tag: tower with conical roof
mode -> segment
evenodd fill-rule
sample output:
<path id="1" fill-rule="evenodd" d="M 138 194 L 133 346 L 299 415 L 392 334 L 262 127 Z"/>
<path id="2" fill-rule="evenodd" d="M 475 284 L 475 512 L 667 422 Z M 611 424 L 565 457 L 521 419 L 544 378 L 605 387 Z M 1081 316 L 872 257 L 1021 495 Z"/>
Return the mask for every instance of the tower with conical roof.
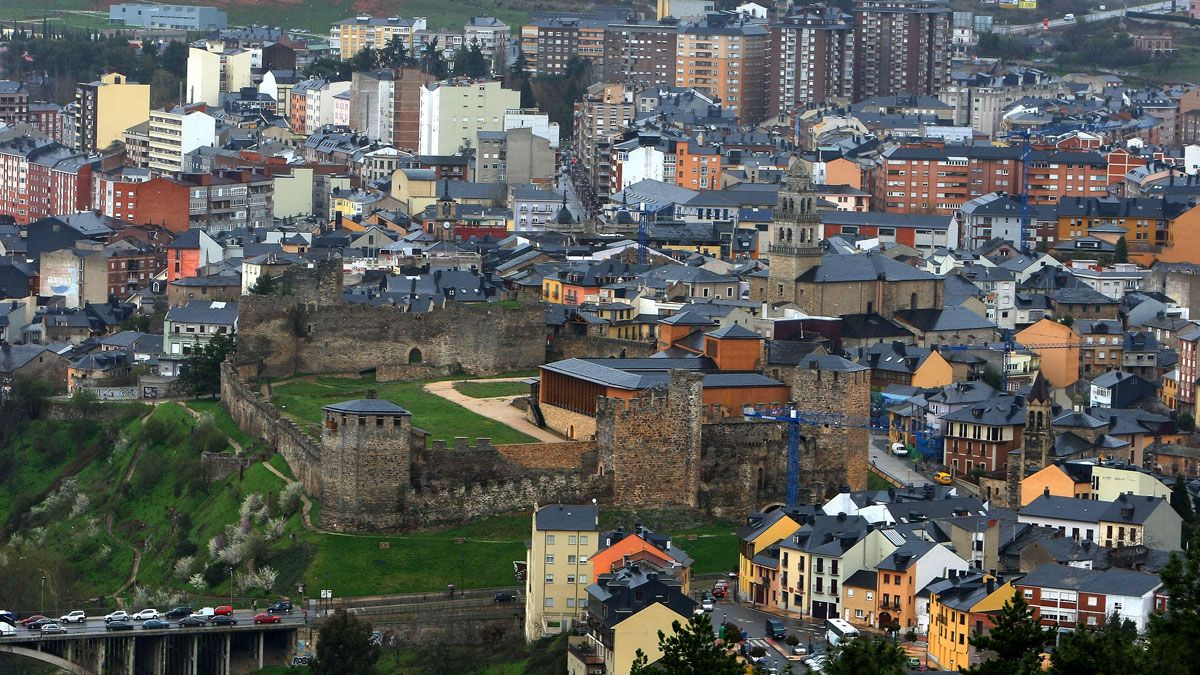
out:
<path id="1" fill-rule="evenodd" d="M 779 192 L 773 225 L 771 229 L 768 256 L 770 263 L 766 299 L 772 302 L 795 301 L 795 280 L 803 273 L 820 264 L 821 257 L 820 238 L 820 218 L 816 207 L 818 196 L 813 192 L 811 175 L 804 161 L 797 157 L 791 160 L 785 182 Z"/>

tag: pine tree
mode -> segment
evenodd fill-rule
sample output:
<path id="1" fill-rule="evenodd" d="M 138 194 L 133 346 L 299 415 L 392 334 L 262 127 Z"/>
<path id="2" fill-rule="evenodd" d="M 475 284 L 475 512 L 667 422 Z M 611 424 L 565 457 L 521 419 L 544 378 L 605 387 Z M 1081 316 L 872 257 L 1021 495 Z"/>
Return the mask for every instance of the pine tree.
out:
<path id="1" fill-rule="evenodd" d="M 1122 236 L 1116 241 L 1113 259 L 1115 263 L 1128 263 L 1128 247 L 1127 242 L 1124 236 Z"/>
<path id="2" fill-rule="evenodd" d="M 831 652 L 830 661 L 822 671 L 823 675 L 863 675 L 867 673 L 874 675 L 904 675 L 907 671 L 906 654 L 897 642 L 881 637 L 859 637 L 844 643 Z"/>
<path id="3" fill-rule="evenodd" d="M 1200 538 L 1196 538 L 1184 554 L 1175 553 L 1159 572 L 1168 599 L 1165 611 L 1152 614 L 1146 642 L 1147 663 L 1153 664 L 1155 675 L 1183 675 L 1193 673 L 1195 664 L 1200 664 Z"/>
<path id="4" fill-rule="evenodd" d="M 1185 478 L 1181 474 L 1173 484 L 1170 499 L 1170 504 L 1185 522 L 1189 522 L 1193 520 L 1195 516 L 1192 498 L 1188 490 Z"/>
<path id="5" fill-rule="evenodd" d="M 1014 592 L 1013 598 L 1005 602 L 995 620 L 995 627 L 985 634 L 975 634 L 970 637 L 970 644 L 978 650 L 993 652 L 992 658 L 961 671 L 969 675 L 1036 675 L 1042 672 L 1041 651 L 1054 640 L 1055 628 L 1041 626 L 1033 616 L 1032 611 L 1019 592 Z"/>
<path id="6" fill-rule="evenodd" d="M 320 629 L 316 652 L 316 661 L 310 668 L 319 675 L 370 675 L 378 672 L 376 665 L 382 649 L 371 641 L 371 624 L 361 620 L 340 608 Z"/>
<path id="7" fill-rule="evenodd" d="M 1106 621 L 1105 625 L 1099 630 L 1078 629 L 1063 635 L 1051 659 L 1050 675 L 1140 675 L 1146 673 L 1143 650 L 1136 642 L 1138 635 L 1136 626 L 1129 619 L 1123 619 L 1115 612 Z"/>

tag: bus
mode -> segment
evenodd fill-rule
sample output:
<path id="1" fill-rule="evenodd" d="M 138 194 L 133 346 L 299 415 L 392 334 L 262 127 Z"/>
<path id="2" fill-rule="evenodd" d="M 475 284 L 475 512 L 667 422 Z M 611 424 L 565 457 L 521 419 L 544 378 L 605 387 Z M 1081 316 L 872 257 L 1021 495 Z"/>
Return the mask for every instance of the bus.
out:
<path id="1" fill-rule="evenodd" d="M 845 620 L 838 618 L 830 618 L 825 621 L 826 635 L 826 640 L 830 645 L 835 646 L 852 639 L 858 635 L 859 631 Z"/>

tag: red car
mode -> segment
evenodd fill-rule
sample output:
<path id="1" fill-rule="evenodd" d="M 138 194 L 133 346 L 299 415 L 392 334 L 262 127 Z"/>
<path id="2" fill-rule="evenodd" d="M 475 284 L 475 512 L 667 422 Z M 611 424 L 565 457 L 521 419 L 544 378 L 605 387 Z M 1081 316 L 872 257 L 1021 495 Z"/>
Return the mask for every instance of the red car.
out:
<path id="1" fill-rule="evenodd" d="M 279 615 L 268 613 L 258 613 L 253 618 L 253 624 L 272 624 L 281 622 L 281 618 Z"/>
<path id="2" fill-rule="evenodd" d="M 22 625 L 26 626 L 39 620 L 48 618 L 43 615 L 37 614 L 31 616 L 24 619 L 17 621 Z"/>
<path id="3" fill-rule="evenodd" d="M 233 607 L 226 605 L 224 606 L 219 606 L 214 609 L 214 615 L 231 615 L 233 612 Z"/>

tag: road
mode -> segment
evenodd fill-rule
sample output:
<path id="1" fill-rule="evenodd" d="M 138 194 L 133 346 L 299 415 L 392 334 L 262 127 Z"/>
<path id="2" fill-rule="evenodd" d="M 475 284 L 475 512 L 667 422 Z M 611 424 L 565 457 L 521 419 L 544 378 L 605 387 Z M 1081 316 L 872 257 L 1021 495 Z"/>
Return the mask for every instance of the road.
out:
<path id="1" fill-rule="evenodd" d="M 882 435 L 873 435 L 870 448 L 870 459 L 873 465 L 884 473 L 906 484 L 921 487 L 932 482 L 912 468 L 912 464 L 907 459 L 894 456 L 888 450 L 889 443 L 887 437 Z"/>
<path id="2" fill-rule="evenodd" d="M 90 617 L 83 623 L 59 624 L 67 630 L 66 635 L 53 635 L 41 636 L 39 632 L 18 627 L 16 634 L 0 636 L 0 642 L 27 642 L 33 639 L 52 639 L 66 637 L 112 636 L 162 633 L 168 631 L 174 633 L 197 633 L 215 630 L 225 631 L 232 630 L 253 630 L 257 627 L 253 623 L 254 612 L 247 610 L 237 610 L 232 614 L 237 621 L 236 626 L 181 628 L 176 621 L 170 621 L 171 629 L 142 629 L 140 621 L 132 622 L 135 627 L 130 631 L 107 631 L 102 616 Z M 299 608 L 288 614 L 281 614 L 281 624 L 270 624 L 266 627 L 281 626 L 300 626 L 306 623 L 304 612 Z"/>
<path id="3" fill-rule="evenodd" d="M 559 175 L 558 182 L 558 188 L 566 194 L 569 207 L 571 212 L 577 217 L 584 218 L 586 214 L 582 204 L 576 192 L 568 172 L 564 172 Z"/>
<path id="4" fill-rule="evenodd" d="M 825 650 L 825 633 L 823 627 L 817 624 L 793 618 L 785 618 L 731 602 L 724 601 L 717 603 L 712 614 L 712 622 L 715 628 L 728 621 L 741 626 L 751 644 L 766 647 L 768 660 L 781 674 L 790 663 L 794 674 L 808 672 L 801 659 L 788 660 L 783 652 L 789 649 L 786 644 L 780 642 L 777 647 L 775 642 L 766 639 L 765 619 L 770 618 L 781 619 L 789 633 L 797 635 L 805 646 L 811 644 L 818 654 Z"/>
<path id="5" fill-rule="evenodd" d="M 1173 2 L 1165 1 L 1111 10 L 1094 12 L 1076 17 L 1076 21 L 1070 21 L 1061 18 L 1048 21 L 1048 28 L 1061 28 L 1071 25 L 1076 22 L 1085 22 L 1098 21 L 1123 16 L 1126 11 L 1145 12 L 1165 11 L 1170 12 Z M 1030 33 L 1045 29 L 1041 22 L 1034 24 L 1010 25 L 994 25 L 991 31 L 997 34 L 1009 34 Z M 1186 0 L 1175 4 L 1186 7 Z"/>

